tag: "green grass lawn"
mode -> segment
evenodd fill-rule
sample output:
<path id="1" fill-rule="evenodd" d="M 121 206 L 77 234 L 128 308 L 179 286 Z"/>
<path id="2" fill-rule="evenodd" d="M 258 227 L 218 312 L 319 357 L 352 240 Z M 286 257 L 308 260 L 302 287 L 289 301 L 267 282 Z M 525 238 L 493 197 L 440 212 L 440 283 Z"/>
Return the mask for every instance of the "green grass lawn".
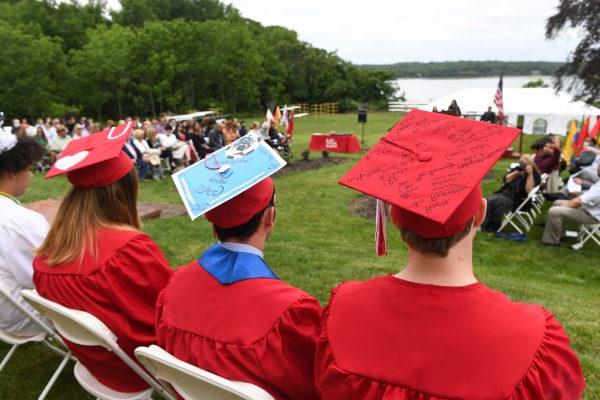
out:
<path id="1" fill-rule="evenodd" d="M 352 155 L 343 163 L 315 170 L 284 173 L 276 178 L 278 215 L 276 229 L 266 249 L 266 259 L 280 277 L 316 296 L 325 304 L 332 288 L 344 280 L 363 279 L 400 270 L 406 261 L 406 249 L 395 230 L 389 229 L 389 256 L 378 258 L 374 253 L 372 221 L 355 216 L 350 212 L 349 205 L 360 194 L 336 184 L 338 180 L 360 156 Z M 534 226 L 526 243 L 504 241 L 487 234 L 478 235 L 475 246 L 475 269 L 477 277 L 491 287 L 504 292 L 514 300 L 539 303 L 554 312 L 564 325 L 583 364 L 588 384 L 585 399 L 600 399 L 600 250 L 591 243 L 576 253 L 567 244 L 560 248 L 547 248 L 540 245 L 542 228 Z M 146 222 L 144 229 L 159 245 L 174 268 L 196 258 L 213 241 L 209 224 L 201 218 L 193 222 L 186 216 Z M 20 349 L 0 376 L 0 399 L 35 399 L 59 360 L 40 346 L 30 345 Z M 309 117 L 297 119 L 294 146 L 295 160 L 300 159 L 300 152 L 307 147 L 311 132 L 348 131 L 361 132 L 355 114 L 324 117 Z M 180 199 L 170 178 L 159 182 L 148 181 L 141 184 L 140 200 L 179 203 Z M 38 176 L 23 201 L 31 201 L 63 195 L 69 184 L 63 179 L 45 181 Z M 366 128 L 367 145 L 373 145 L 402 115 L 392 113 L 371 113 Z M 77 385 L 71 371 L 64 372 L 48 399 L 86 399 L 91 398 Z M 502 159 L 493 170 L 493 179 L 483 182 L 486 194 L 498 188 L 501 177 L 510 161 Z M 8 350 L 8 346 L 0 344 L 0 357 Z M 525 137 L 525 149 L 536 138 Z M 322 156 L 312 152 L 312 158 Z"/>

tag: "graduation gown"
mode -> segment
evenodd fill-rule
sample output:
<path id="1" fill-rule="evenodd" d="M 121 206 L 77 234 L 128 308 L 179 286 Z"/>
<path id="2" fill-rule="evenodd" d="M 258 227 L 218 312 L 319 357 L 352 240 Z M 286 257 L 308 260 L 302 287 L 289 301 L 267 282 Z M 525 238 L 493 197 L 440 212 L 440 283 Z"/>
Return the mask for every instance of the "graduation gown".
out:
<path id="1" fill-rule="evenodd" d="M 506 296 L 479 283 L 461 287 L 449 287 L 412 283 L 389 275 L 362 282 L 347 282 L 335 289 L 325 310 L 321 334 L 317 349 L 315 378 L 317 387 L 324 400 L 365 399 L 423 400 L 460 399 L 479 400 L 490 399 L 533 400 L 550 399 L 573 400 L 580 398 L 585 386 L 582 370 L 576 355 L 569 346 L 569 339 L 558 321 L 540 306 L 510 301 Z"/>
<path id="2" fill-rule="evenodd" d="M 320 326 L 321 308 L 317 300 L 301 290 L 291 286 L 277 278 L 260 256 L 244 252 L 235 252 L 216 244 L 204 253 L 200 260 L 192 262 L 176 271 L 171 281 L 159 297 L 157 304 L 157 338 L 159 346 L 180 359 L 228 379 L 252 383 L 266 390 L 276 399 L 316 399 L 317 395 L 314 386 L 314 354 Z"/>
<path id="3" fill-rule="evenodd" d="M 98 258 L 94 259 L 88 252 L 84 255 L 83 262 L 74 262 L 69 264 L 50 266 L 39 256 L 34 261 L 34 283 L 37 290 L 41 295 L 67 307 L 88 312 L 100 319 L 117 337 L 119 346 L 135 360 L 134 349 L 139 346 L 148 346 L 156 343 L 154 325 L 154 313 L 156 301 L 159 293 L 166 285 L 172 273 L 163 254 L 156 244 L 146 235 L 138 231 L 103 230 L 97 232 Z M 134 392 L 146 389 L 148 385 L 133 371 L 115 355 L 100 347 L 81 346 L 65 341 L 79 361 L 103 384 L 115 390 L 123 392 Z"/>

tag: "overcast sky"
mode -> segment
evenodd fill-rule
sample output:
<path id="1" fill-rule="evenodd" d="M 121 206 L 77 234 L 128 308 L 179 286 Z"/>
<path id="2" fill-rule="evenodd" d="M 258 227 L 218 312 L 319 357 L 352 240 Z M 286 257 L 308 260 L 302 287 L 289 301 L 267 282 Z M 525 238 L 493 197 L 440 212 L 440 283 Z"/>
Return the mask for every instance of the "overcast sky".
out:
<path id="1" fill-rule="evenodd" d="M 406 61 L 483 60 L 491 59 L 524 61 L 529 60 L 564 61 L 579 41 L 576 32 L 563 33 L 557 40 L 547 41 L 544 36 L 546 19 L 555 12 L 559 0 L 374 0 L 358 1 L 336 0 L 308 0 L 275 2 L 271 0 L 223 0 L 239 9 L 243 16 L 256 20 L 265 25 L 281 25 L 298 32 L 300 39 L 330 51 L 337 51 L 340 56 L 355 63 L 379 64 Z M 109 0 L 109 4 L 114 5 L 119 0 Z"/>

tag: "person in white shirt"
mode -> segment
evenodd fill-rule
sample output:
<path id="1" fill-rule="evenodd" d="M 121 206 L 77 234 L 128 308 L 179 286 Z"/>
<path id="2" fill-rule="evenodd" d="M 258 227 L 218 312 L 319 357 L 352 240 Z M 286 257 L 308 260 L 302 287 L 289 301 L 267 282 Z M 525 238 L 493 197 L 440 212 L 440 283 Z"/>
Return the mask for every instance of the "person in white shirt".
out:
<path id="1" fill-rule="evenodd" d="M 158 180 L 164 178 L 164 174 L 162 170 L 160 159 L 161 149 L 155 149 L 150 147 L 145 139 L 145 134 L 143 130 L 138 128 L 133 131 L 133 138 L 132 143 L 139 151 L 142 155 L 144 160 L 150 165 L 152 172 L 154 180 Z"/>
<path id="2" fill-rule="evenodd" d="M 50 151 L 50 159 L 49 161 L 52 165 L 56 160 L 57 156 L 63 151 L 72 140 L 72 138 L 67 135 L 67 131 L 65 126 L 59 123 L 56 127 L 57 136 L 49 143 Z"/>
<path id="3" fill-rule="evenodd" d="M 172 132 L 173 128 L 169 125 L 164 126 L 164 133 L 159 133 L 157 136 L 161 146 L 166 149 L 171 149 L 174 160 L 181 160 L 185 166 L 188 164 L 191 158 L 189 146 L 186 143 L 179 141 L 177 137 Z"/>
<path id="4" fill-rule="evenodd" d="M 265 137 L 264 137 L 260 128 L 260 125 L 258 121 L 253 121 L 255 122 L 252 122 L 251 129 L 248 131 L 249 135 L 251 133 L 261 136 L 264 140 Z"/>
<path id="5" fill-rule="evenodd" d="M 559 200 L 555 201 L 553 206 L 549 209 L 544 230 L 542 241 L 545 245 L 560 247 L 560 240 L 564 230 L 564 226 L 566 222 L 572 222 L 580 224 L 596 224 L 600 223 L 600 180 L 591 186 L 589 190 L 577 196 L 570 200 Z M 597 173 L 600 174 L 600 164 L 597 168 Z"/>
<path id="6" fill-rule="evenodd" d="M 30 311 L 37 314 L 22 298 L 20 294 L 21 290 L 34 288 L 32 280 L 33 269 L 32 264 L 35 249 L 41 245 L 49 229 L 49 225 L 43 216 L 22 206 L 17 198 L 25 193 L 30 184 L 33 175 L 31 170 L 42 157 L 42 149 L 33 139 L 25 138 L 17 140 L 14 135 L 0 131 L 0 283 L 11 293 L 12 297 Z M 16 336 L 31 337 L 43 332 L 38 325 L 31 320 L 13 305 L 8 299 L 0 295 L 0 329 Z"/>

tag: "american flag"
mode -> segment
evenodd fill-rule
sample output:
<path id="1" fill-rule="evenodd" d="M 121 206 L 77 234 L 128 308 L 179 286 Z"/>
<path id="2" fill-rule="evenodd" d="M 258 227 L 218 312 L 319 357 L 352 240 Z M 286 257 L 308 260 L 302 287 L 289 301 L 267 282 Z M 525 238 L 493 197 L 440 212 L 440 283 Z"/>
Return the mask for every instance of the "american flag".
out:
<path id="1" fill-rule="evenodd" d="M 502 120 L 504 116 L 503 101 L 503 75 L 501 74 L 498 86 L 494 99 L 494 104 L 497 106 L 498 110 L 498 116 L 500 120 Z"/>

